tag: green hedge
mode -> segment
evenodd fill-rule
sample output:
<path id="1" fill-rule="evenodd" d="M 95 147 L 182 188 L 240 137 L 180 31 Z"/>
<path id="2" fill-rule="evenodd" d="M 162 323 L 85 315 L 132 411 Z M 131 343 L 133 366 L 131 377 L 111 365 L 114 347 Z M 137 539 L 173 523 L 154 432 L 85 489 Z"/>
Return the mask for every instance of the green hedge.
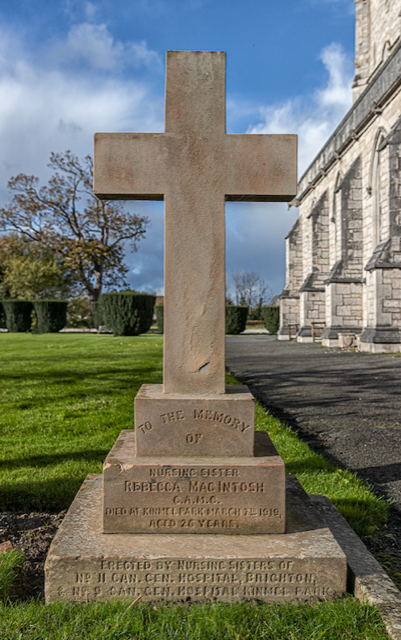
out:
<path id="1" fill-rule="evenodd" d="M 226 306 L 226 334 L 239 334 L 245 330 L 246 323 L 248 314 L 248 306 L 233 306 L 229 305 L 231 306 Z"/>
<path id="2" fill-rule="evenodd" d="M 6 327 L 9 332 L 26 332 L 30 331 L 32 322 L 31 316 L 33 309 L 33 304 L 31 301 L 15 300 L 3 300 L 2 303 L 6 318 Z"/>
<path id="3" fill-rule="evenodd" d="M 164 332 L 164 305 L 158 305 L 156 306 L 155 307 L 155 312 L 158 330 L 162 335 Z"/>
<path id="4" fill-rule="evenodd" d="M 66 326 L 67 322 L 67 301 L 53 300 L 35 300 L 33 303 L 34 310 L 36 315 L 36 326 L 33 332 L 38 334 L 47 333 L 56 333 Z"/>
<path id="5" fill-rule="evenodd" d="M 105 325 L 105 322 L 103 316 L 102 304 L 99 300 L 98 302 L 91 302 L 91 310 L 93 322 L 94 327 L 97 329 L 101 326 Z"/>
<path id="6" fill-rule="evenodd" d="M 122 335 L 129 336 L 139 335 L 148 331 L 152 323 L 155 300 L 155 296 L 133 292 L 123 292 L 119 293 L 111 293 L 101 294 L 99 301 L 102 306 L 103 318 L 107 327 L 113 330 L 114 337 Z"/>
<path id="7" fill-rule="evenodd" d="M 272 334 L 276 334 L 279 328 L 280 321 L 279 312 L 279 306 L 266 306 L 262 308 L 262 314 L 265 325 L 267 330 Z"/>

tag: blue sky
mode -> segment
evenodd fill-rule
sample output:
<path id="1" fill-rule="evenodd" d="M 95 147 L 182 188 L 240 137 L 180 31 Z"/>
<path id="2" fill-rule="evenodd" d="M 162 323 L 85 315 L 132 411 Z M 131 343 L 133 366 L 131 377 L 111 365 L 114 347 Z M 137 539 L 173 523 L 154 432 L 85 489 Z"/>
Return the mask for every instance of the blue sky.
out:
<path id="1" fill-rule="evenodd" d="M 160 0 L 104 0 L 89 2 L 74 0 L 2 0 L 0 9 L 0 202 L 8 201 L 6 182 L 19 172 L 32 173 L 46 181 L 49 174 L 46 166 L 50 152 L 70 149 L 81 157 L 92 152 L 94 131 L 162 131 L 164 103 L 164 56 L 167 49 L 202 50 L 223 50 L 227 52 L 227 131 L 233 133 L 299 133 L 299 170 L 301 174 L 351 105 L 351 85 L 353 73 L 354 25 L 354 0 Z M 256 271 L 277 294 L 283 288 L 285 267 L 284 238 L 297 216 L 297 211 L 282 204 L 261 204 L 229 203 L 226 208 L 227 230 L 227 271 L 229 275 L 236 269 Z M 129 281 L 134 288 L 163 291 L 163 211 L 160 203 L 130 203 L 130 207 L 151 217 L 151 226 L 137 253 L 126 255 L 130 266 Z"/>

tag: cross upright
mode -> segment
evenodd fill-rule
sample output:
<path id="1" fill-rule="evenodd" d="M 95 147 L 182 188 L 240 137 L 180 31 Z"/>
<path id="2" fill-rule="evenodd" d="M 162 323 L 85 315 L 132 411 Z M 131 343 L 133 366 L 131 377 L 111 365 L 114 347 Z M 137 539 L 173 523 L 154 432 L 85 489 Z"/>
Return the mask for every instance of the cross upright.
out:
<path id="1" fill-rule="evenodd" d="M 94 174 L 94 191 L 99 198 L 130 200 L 165 200 L 165 276 L 164 339 L 164 393 L 203 396 L 225 393 L 225 201 L 289 201 L 296 195 L 296 135 L 261 135 L 225 134 L 225 52 L 203 52 L 167 51 L 166 73 L 165 133 L 95 133 Z"/>

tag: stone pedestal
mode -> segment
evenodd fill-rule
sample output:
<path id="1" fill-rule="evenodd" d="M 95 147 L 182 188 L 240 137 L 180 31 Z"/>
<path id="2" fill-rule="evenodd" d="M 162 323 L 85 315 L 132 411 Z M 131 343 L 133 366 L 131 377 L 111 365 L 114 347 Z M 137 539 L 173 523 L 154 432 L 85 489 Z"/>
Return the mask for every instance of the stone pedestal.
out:
<path id="1" fill-rule="evenodd" d="M 255 434 L 252 427 L 252 441 L 255 435 L 255 454 L 251 457 L 193 457 L 163 456 L 143 457 L 135 455 L 135 435 L 138 431 L 123 431 L 105 461 L 103 476 L 104 493 L 103 508 L 104 533 L 172 533 L 176 534 L 199 533 L 283 533 L 285 529 L 285 465 L 272 444 L 268 434 L 262 432 Z"/>
<path id="2" fill-rule="evenodd" d="M 226 394 L 210 394 L 206 396 L 186 395 L 175 393 L 163 393 L 163 385 L 142 385 L 135 399 L 136 452 L 137 456 L 174 456 L 197 457 L 201 456 L 222 457 L 254 456 L 255 401 L 248 388 L 241 385 L 226 385 Z"/>
<path id="3" fill-rule="evenodd" d="M 45 565 L 45 594 L 47 603 L 66 600 L 86 603 L 91 600 L 132 600 L 140 596 L 143 601 L 167 600 L 174 601 L 236 601 L 253 598 L 269 602 L 312 600 L 316 598 L 332 598 L 345 591 L 347 564 L 345 555 L 294 476 L 287 479 L 287 522 L 285 534 L 258 535 L 214 535 L 198 534 L 178 535 L 174 532 L 167 534 L 104 534 L 102 523 L 102 479 L 100 475 L 90 474 L 83 484 L 52 543 Z"/>

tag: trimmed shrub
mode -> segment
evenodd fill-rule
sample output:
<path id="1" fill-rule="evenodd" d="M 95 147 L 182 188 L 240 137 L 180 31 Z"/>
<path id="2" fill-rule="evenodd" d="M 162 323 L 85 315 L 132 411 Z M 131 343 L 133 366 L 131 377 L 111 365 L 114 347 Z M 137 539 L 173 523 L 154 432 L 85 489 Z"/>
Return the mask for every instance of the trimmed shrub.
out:
<path id="1" fill-rule="evenodd" d="M 234 306 L 226 306 L 226 334 L 239 334 L 245 330 L 246 323 L 248 314 L 248 306 Z"/>
<path id="2" fill-rule="evenodd" d="M 272 334 L 276 334 L 279 328 L 280 319 L 279 316 L 279 306 L 266 306 L 262 308 L 262 314 L 266 329 Z"/>
<path id="3" fill-rule="evenodd" d="M 31 301 L 15 300 L 3 300 L 2 303 L 6 318 L 6 327 L 9 332 L 26 332 L 30 331 L 32 321 L 31 316 L 33 309 L 33 304 Z"/>
<path id="4" fill-rule="evenodd" d="M 94 327 L 98 330 L 99 326 L 105 325 L 105 322 L 103 316 L 102 304 L 99 300 L 98 302 L 91 302 L 91 310 L 93 322 Z"/>
<path id="5" fill-rule="evenodd" d="M 164 305 L 158 305 L 156 306 L 155 307 L 155 312 L 158 330 L 160 334 L 164 334 Z"/>
<path id="6" fill-rule="evenodd" d="M 140 294 L 128 291 L 128 292 L 111 293 L 101 294 L 99 301 L 102 306 L 103 319 L 108 327 L 113 330 L 114 336 L 132 336 L 147 332 L 150 328 L 152 323 L 155 300 L 155 296 L 147 294 Z"/>
<path id="7" fill-rule="evenodd" d="M 34 300 L 33 305 L 37 320 L 34 332 L 38 334 L 47 333 L 56 333 L 66 326 L 67 320 L 67 301 L 53 300 Z"/>

